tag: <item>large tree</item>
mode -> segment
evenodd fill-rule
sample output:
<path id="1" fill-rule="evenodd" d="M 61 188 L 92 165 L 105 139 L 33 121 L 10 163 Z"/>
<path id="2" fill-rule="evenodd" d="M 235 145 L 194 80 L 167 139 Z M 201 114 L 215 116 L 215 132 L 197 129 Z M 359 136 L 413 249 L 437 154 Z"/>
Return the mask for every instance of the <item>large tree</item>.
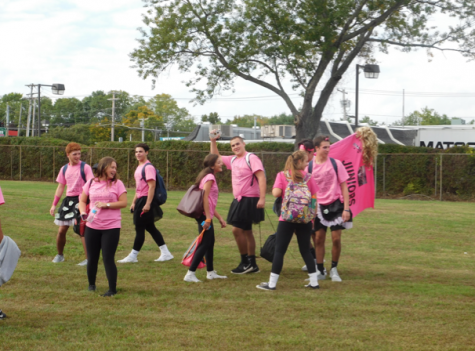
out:
<path id="1" fill-rule="evenodd" d="M 194 70 L 194 76 L 187 83 L 196 94 L 196 101 L 201 103 L 224 90 L 232 90 L 234 81 L 239 78 L 255 83 L 275 93 L 284 100 L 293 116 L 297 131 L 297 140 L 317 134 L 319 122 L 330 95 L 352 62 L 359 56 L 367 62 L 372 62 L 376 50 L 386 52 L 391 45 L 406 51 L 419 47 L 431 50 L 454 50 L 471 59 L 475 50 L 475 32 L 471 28 L 475 12 L 475 1 L 471 0 L 222 0 L 144 0 L 148 9 L 143 22 L 150 28 L 142 30 L 143 37 L 138 48 L 130 54 L 142 78 L 153 77 L 155 85 L 155 79 L 173 65 L 177 65 L 179 70 L 185 72 Z M 302 97 L 300 109 L 290 99 L 284 83 L 287 78 L 293 83 L 292 89 L 298 91 Z M 443 31 L 432 26 L 429 21 L 436 15 L 440 24 L 444 17 L 456 24 Z M 319 96 L 315 96 L 317 84 L 322 90 Z"/>
<path id="2" fill-rule="evenodd" d="M 410 114 L 402 119 L 394 123 L 395 126 L 414 125 L 451 125 L 451 120 L 448 116 L 444 114 L 442 115 L 438 113 L 433 109 L 427 107 L 423 107 L 420 111 L 415 111 Z"/>

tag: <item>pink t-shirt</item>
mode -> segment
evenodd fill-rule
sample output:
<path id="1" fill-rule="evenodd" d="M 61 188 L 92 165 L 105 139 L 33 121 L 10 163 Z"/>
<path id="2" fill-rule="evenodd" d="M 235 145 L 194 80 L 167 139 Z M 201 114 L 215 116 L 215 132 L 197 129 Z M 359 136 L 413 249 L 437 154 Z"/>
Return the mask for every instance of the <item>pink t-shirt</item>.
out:
<path id="1" fill-rule="evenodd" d="M 347 171 L 340 161 L 335 159 L 338 171 L 338 178 L 329 157 L 325 163 L 317 164 L 314 157 L 312 176 L 319 188 L 317 195 L 318 203 L 324 205 L 328 205 L 339 199 L 342 203 L 344 200 L 341 190 L 341 183 L 345 182 L 349 177 Z"/>
<path id="2" fill-rule="evenodd" d="M 255 155 L 251 155 L 249 159 L 251 166 L 252 172 L 246 161 L 246 152 L 245 156 L 238 158 L 237 157 L 231 165 L 231 160 L 236 156 L 222 156 L 222 160 L 227 169 L 232 170 L 232 181 L 233 195 L 239 202 L 242 197 L 260 197 L 259 185 L 257 179 L 254 179 L 253 185 L 251 185 L 255 173 L 259 171 L 264 171 L 264 168 L 260 159 Z"/>
<path id="3" fill-rule="evenodd" d="M 3 205 L 5 203 L 4 198 L 0 187 L 0 205 Z"/>
<path id="4" fill-rule="evenodd" d="M 76 165 L 70 165 L 69 163 L 64 177 L 63 172 L 64 165 L 60 170 L 56 180 L 59 183 L 67 186 L 66 196 L 78 196 L 82 193 L 82 189 L 85 183 L 82 177 L 80 172 L 81 164 L 79 163 Z M 84 168 L 84 172 L 87 180 L 88 181 L 94 177 L 91 167 L 87 163 Z"/>
<path id="5" fill-rule="evenodd" d="M 288 181 L 286 177 L 284 172 L 279 172 L 276 177 L 275 182 L 273 186 L 273 188 L 278 188 L 282 190 L 282 194 L 281 197 L 283 198 L 285 195 L 285 190 L 288 184 Z M 307 184 L 308 187 L 312 195 L 312 196 L 318 194 L 319 186 L 310 178 Z M 302 174 L 304 177 L 307 173 L 307 171 L 306 170 L 301 170 Z M 280 215 L 279 217 L 279 221 L 283 221 L 282 217 Z"/>
<path id="6" fill-rule="evenodd" d="M 143 165 L 139 165 L 136 170 L 134 174 L 134 176 L 136 184 L 136 195 L 137 199 L 141 197 L 148 196 L 149 186 L 147 182 L 143 180 L 142 179 L 142 171 L 145 164 Z M 154 166 L 150 165 L 145 168 L 145 178 L 148 182 L 148 180 L 152 180 L 156 181 L 156 170 Z"/>
<path id="7" fill-rule="evenodd" d="M 84 193 L 89 196 L 91 210 L 95 202 L 113 203 L 118 201 L 120 195 L 127 192 L 122 180 L 118 180 L 114 183 L 110 183 L 109 181 L 98 181 L 100 182 L 93 181 L 89 188 L 89 183 L 85 184 L 83 188 Z M 99 209 L 92 223 L 87 222 L 86 226 L 98 230 L 105 230 L 117 228 L 121 228 L 121 209 L 105 209 Z"/>
<path id="8" fill-rule="evenodd" d="M 213 218 L 217 204 L 219 193 L 218 187 L 217 185 L 215 176 L 212 174 L 207 174 L 201 181 L 199 185 L 199 189 L 203 189 L 206 182 L 211 181 L 212 181 L 212 183 L 210 191 L 208 198 L 209 203 L 209 207 L 211 218 Z M 205 215 L 206 215 L 204 211 L 203 213 Z"/>

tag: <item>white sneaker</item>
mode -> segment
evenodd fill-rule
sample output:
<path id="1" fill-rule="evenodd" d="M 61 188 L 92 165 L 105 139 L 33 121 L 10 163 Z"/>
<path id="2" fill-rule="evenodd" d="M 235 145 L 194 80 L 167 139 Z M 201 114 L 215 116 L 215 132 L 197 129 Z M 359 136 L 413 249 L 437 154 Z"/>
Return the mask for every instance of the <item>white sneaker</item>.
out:
<path id="1" fill-rule="evenodd" d="M 162 253 L 159 258 L 154 261 L 161 262 L 162 262 L 170 260 L 174 258 L 174 256 L 170 253 Z"/>
<path id="2" fill-rule="evenodd" d="M 81 262 L 78 264 L 76 265 L 81 266 L 87 266 L 88 261 L 86 258 L 85 260 Z"/>
<path id="3" fill-rule="evenodd" d="M 339 275 L 336 267 L 335 267 L 330 270 L 330 274 L 329 275 L 333 283 L 334 282 L 342 282 L 342 280 Z"/>
<path id="4" fill-rule="evenodd" d="M 138 261 L 136 256 L 134 255 L 129 254 L 128 256 L 121 260 L 116 261 L 119 263 L 137 263 Z"/>
<path id="5" fill-rule="evenodd" d="M 327 272 L 325 268 L 324 269 L 324 274 L 320 274 L 322 273 L 317 269 L 317 279 L 320 280 L 325 280 L 327 276 Z"/>
<path id="6" fill-rule="evenodd" d="M 59 263 L 64 261 L 64 255 L 58 255 L 60 254 L 56 255 L 54 259 L 51 261 L 54 263 Z"/>
<path id="7" fill-rule="evenodd" d="M 207 272 L 207 279 L 211 280 L 214 279 L 227 279 L 227 276 L 222 276 L 218 275 L 216 271 L 209 271 L 211 272 Z"/>
<path id="8" fill-rule="evenodd" d="M 303 271 L 308 271 L 307 266 L 305 265 L 300 269 Z"/>
<path id="9" fill-rule="evenodd" d="M 195 283 L 202 282 L 196 277 L 195 272 L 192 272 L 188 271 L 184 278 L 184 281 L 189 282 L 193 282 Z"/>

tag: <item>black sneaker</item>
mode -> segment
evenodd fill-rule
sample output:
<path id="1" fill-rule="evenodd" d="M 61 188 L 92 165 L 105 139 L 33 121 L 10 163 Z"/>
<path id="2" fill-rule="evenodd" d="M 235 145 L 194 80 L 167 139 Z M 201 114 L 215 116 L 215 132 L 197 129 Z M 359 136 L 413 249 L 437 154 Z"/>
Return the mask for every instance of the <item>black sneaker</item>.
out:
<path id="1" fill-rule="evenodd" d="M 248 264 L 245 265 L 245 264 L 241 262 L 238 267 L 232 270 L 231 273 L 236 274 L 242 274 L 246 273 L 246 270 L 251 266 Z"/>
<path id="2" fill-rule="evenodd" d="M 105 297 L 113 297 L 116 293 L 117 292 L 113 292 L 109 290 L 107 292 L 100 296 Z"/>
<path id="3" fill-rule="evenodd" d="M 6 314 L 4 314 L 0 309 L 0 320 L 2 320 L 6 318 L 7 318 Z"/>
<path id="4" fill-rule="evenodd" d="M 305 285 L 305 288 L 318 289 L 321 287 L 319 285 L 313 286 L 309 283 L 308 285 Z"/>
<path id="5" fill-rule="evenodd" d="M 273 291 L 271 290 L 276 290 L 276 288 L 271 288 L 268 283 L 269 282 L 263 282 L 256 286 L 256 288 L 263 290 L 268 290 Z"/>
<path id="6" fill-rule="evenodd" d="M 249 265 L 245 267 L 245 272 L 243 273 L 256 273 L 260 272 L 259 268 L 256 263 L 256 265 L 252 266 L 254 265 Z"/>
<path id="7" fill-rule="evenodd" d="M 89 291 L 96 291 L 96 285 L 89 285 L 88 290 Z"/>

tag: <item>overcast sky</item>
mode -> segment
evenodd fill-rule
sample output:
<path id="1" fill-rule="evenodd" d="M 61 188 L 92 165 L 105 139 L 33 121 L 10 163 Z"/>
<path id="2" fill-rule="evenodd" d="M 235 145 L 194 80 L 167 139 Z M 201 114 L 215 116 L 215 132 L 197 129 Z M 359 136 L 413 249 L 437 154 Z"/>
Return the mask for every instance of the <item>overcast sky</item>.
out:
<path id="1" fill-rule="evenodd" d="M 183 82 L 187 77 L 173 70 L 160 79 L 153 91 L 151 81 L 141 79 L 133 68 L 128 55 L 139 44 L 135 41 L 140 35 L 137 28 L 142 26 L 141 15 L 144 11 L 143 4 L 140 0 L 93 1 L 88 0 L 0 0 L 0 95 L 12 92 L 28 93 L 27 83 L 41 84 L 64 83 L 66 87 L 65 96 L 82 98 L 94 91 L 124 90 L 133 95 L 151 96 L 161 93 L 170 94 L 178 103 L 180 107 L 185 107 L 198 120 L 201 115 L 214 112 L 227 119 L 236 115 L 257 114 L 269 117 L 284 112 L 288 112 L 286 105 L 270 91 L 242 80 L 237 81 L 235 94 L 227 93 L 203 105 L 194 106 L 190 101 L 193 96 Z M 405 54 L 394 50 L 388 55 L 379 53 L 377 57 L 382 71 L 378 80 L 369 80 L 360 75 L 360 116 L 368 115 L 375 120 L 389 124 L 401 118 L 403 111 L 402 90 L 406 91 L 405 106 L 406 115 L 427 106 L 451 117 L 462 117 L 469 121 L 475 118 L 475 88 L 473 81 L 475 74 L 475 62 L 469 62 L 456 53 L 435 51 L 430 63 L 425 50 Z M 338 88 L 348 90 L 351 102 L 350 115 L 354 115 L 355 61 L 351 68 L 344 76 Z M 342 116 L 341 100 L 342 94 L 335 91 L 324 113 L 325 118 L 339 120 Z M 54 97 L 48 88 L 43 88 L 42 92 L 46 96 Z M 294 103 L 300 107 L 300 99 L 294 95 Z"/>

